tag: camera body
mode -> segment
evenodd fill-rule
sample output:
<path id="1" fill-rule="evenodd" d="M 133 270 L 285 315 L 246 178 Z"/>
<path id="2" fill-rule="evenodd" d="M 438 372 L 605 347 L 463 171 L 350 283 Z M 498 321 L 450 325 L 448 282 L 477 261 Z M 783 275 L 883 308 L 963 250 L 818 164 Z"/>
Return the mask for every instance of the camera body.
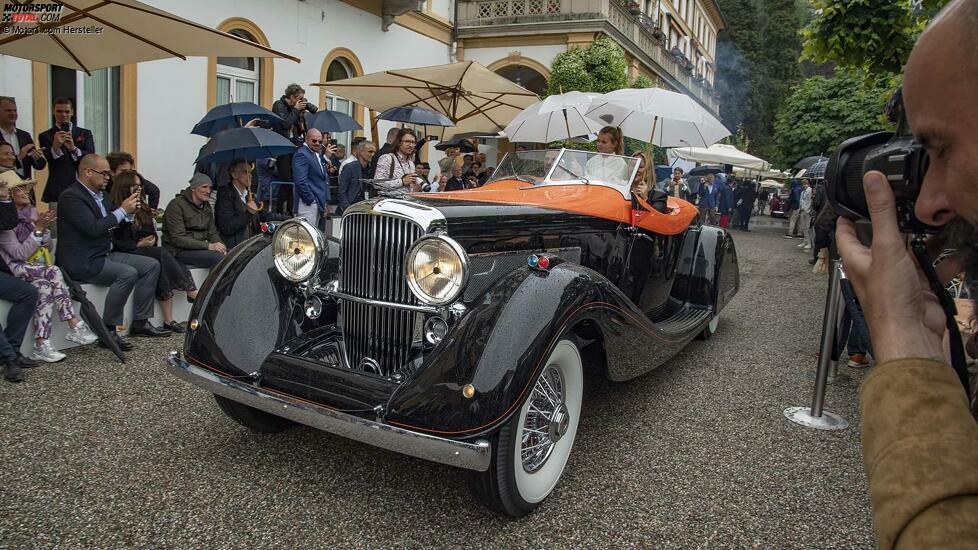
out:
<path id="1" fill-rule="evenodd" d="M 929 163 L 929 157 L 923 146 L 917 142 L 909 131 L 902 103 L 902 97 L 898 91 L 890 103 L 888 110 L 891 116 L 899 116 L 896 132 L 877 132 L 854 137 L 844 141 L 830 158 L 825 175 L 827 199 L 838 214 L 854 221 L 869 219 L 869 210 L 863 186 L 863 176 L 870 171 L 878 171 L 883 173 L 894 194 L 900 231 L 906 233 L 936 233 L 939 229 L 925 224 L 916 218 L 914 211 L 915 203 L 919 195 Z"/>

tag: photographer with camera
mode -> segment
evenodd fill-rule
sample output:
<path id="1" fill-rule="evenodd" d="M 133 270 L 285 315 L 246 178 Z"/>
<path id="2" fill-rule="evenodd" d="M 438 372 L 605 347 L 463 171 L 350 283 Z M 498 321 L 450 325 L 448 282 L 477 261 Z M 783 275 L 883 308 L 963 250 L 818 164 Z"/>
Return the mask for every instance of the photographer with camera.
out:
<path id="1" fill-rule="evenodd" d="M 273 103 L 272 112 L 283 120 L 273 125 L 272 129 L 299 147 L 303 145 L 307 128 L 305 117 L 306 112 L 314 114 L 318 111 L 317 106 L 305 100 L 305 91 L 299 84 L 293 83 L 287 86 L 282 97 Z M 276 162 L 279 172 L 280 179 L 286 181 L 293 181 L 292 172 L 292 154 L 278 156 Z M 290 208 L 292 201 L 292 188 L 284 187 L 278 191 L 277 208 Z"/>
<path id="2" fill-rule="evenodd" d="M 843 217 L 838 220 L 837 239 L 847 275 L 855 288 L 865 312 L 878 364 L 861 388 L 862 443 L 879 548 L 973 547 L 978 541 L 978 432 L 962 382 L 967 380 L 960 343 L 953 341 L 957 326 L 948 321 L 948 299 L 932 291 L 942 292 L 918 238 L 908 251 L 906 232 L 921 233 L 921 223 L 936 228 L 954 227 L 962 237 L 944 245 L 956 246 L 966 257 L 957 259 L 972 285 L 978 275 L 978 187 L 973 180 L 978 172 L 978 140 L 973 133 L 978 124 L 978 105 L 974 102 L 978 78 L 978 39 L 972 29 L 978 20 L 978 0 L 955 0 L 938 15 L 916 43 L 905 69 L 904 86 L 906 118 L 916 143 L 903 136 L 867 135 L 844 142 L 830 162 L 830 176 L 836 175 L 828 196 Z M 872 244 L 868 247 L 859 240 L 852 218 L 869 214 L 872 222 Z M 842 175 L 849 162 L 862 163 L 864 203 L 859 196 L 859 187 Z M 951 361 L 947 358 L 945 336 L 950 332 Z"/>

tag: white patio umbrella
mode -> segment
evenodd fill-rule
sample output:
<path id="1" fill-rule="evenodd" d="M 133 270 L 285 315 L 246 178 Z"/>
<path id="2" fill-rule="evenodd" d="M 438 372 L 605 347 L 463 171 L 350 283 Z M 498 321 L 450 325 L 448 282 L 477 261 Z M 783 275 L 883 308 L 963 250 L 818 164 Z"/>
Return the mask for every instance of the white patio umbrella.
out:
<path id="1" fill-rule="evenodd" d="M 677 157 L 689 161 L 713 164 L 727 164 L 755 171 L 767 171 L 770 167 L 770 163 L 764 160 L 741 151 L 732 145 L 720 144 L 714 144 L 707 148 L 689 147 L 679 147 L 672 150 L 672 154 Z"/>
<path id="2" fill-rule="evenodd" d="M 280 57 L 299 62 L 297 58 L 250 41 L 194 22 L 134 0 L 48 0 L 43 4 L 60 5 L 60 19 L 55 22 L 21 22 L 0 24 L 0 54 L 56 65 L 87 72 L 107 67 L 174 57 L 185 59 L 189 56 Z M 26 32 L 8 33 L 8 25 L 24 28 Z M 82 26 L 94 32 L 68 32 L 67 28 L 77 29 Z M 11 0 L 2 0 L 5 9 L 15 3 Z M 18 4 L 30 3 L 19 0 Z"/>
<path id="3" fill-rule="evenodd" d="M 596 97 L 586 115 L 590 118 L 621 129 L 624 135 L 662 147 L 676 147 L 683 146 L 706 147 L 731 134 L 729 130 L 714 116 L 689 96 L 659 88 L 621 89 Z"/>
<path id="4" fill-rule="evenodd" d="M 549 97 L 526 108 L 519 114 L 503 130 L 510 142 L 525 142 L 546 143 L 554 141 L 567 140 L 577 137 L 597 133 L 603 125 L 601 122 L 590 119 L 583 114 L 591 104 L 592 97 L 588 94 L 575 91 Z"/>
<path id="5" fill-rule="evenodd" d="M 420 106 L 446 115 L 456 126 L 446 130 L 443 139 L 456 135 L 472 132 L 496 133 L 501 130 L 521 112 L 539 99 L 535 94 L 472 60 L 449 64 L 416 68 L 387 70 L 357 77 L 313 85 L 377 111 L 383 111 L 393 107 Z"/>

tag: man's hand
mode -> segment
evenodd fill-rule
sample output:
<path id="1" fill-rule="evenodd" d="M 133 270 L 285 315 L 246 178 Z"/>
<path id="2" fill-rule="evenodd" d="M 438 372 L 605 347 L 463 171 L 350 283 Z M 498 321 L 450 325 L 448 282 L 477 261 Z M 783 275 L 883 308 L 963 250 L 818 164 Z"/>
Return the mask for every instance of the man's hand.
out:
<path id="1" fill-rule="evenodd" d="M 70 132 L 62 132 L 65 134 L 64 143 L 71 152 L 74 152 L 77 148 Z"/>
<path id="2" fill-rule="evenodd" d="M 222 254 L 226 254 L 226 248 L 224 244 L 220 242 L 217 242 L 208 244 L 208 250 L 216 251 Z"/>
<path id="3" fill-rule="evenodd" d="M 28 143 L 21 148 L 17 155 L 20 160 L 26 159 L 24 158 L 28 155 L 35 149 L 34 143 Z"/>
<path id="4" fill-rule="evenodd" d="M 413 187 L 415 184 L 417 176 L 413 174 L 406 174 L 401 178 L 403 186 L 409 187 Z"/>
<path id="5" fill-rule="evenodd" d="M 129 215 L 133 214 L 137 209 L 140 202 L 140 194 L 141 193 L 137 192 L 132 194 L 124 200 L 120 206 L 125 212 Z"/>
<path id="6" fill-rule="evenodd" d="M 65 134 L 69 135 L 68 136 L 68 140 L 70 141 L 70 133 L 62 131 L 58 131 L 53 133 L 52 140 L 52 148 L 57 149 L 61 147 L 65 142 Z"/>
<path id="7" fill-rule="evenodd" d="M 911 357 L 930 358 L 946 362 L 943 341 L 946 325 L 945 316 L 936 296 L 931 292 L 926 278 L 906 245 L 905 237 L 899 232 L 893 193 L 883 174 L 874 170 L 864 176 L 864 186 L 873 226 L 873 240 L 871 248 L 864 247 L 858 240 L 853 221 L 839 217 L 836 235 L 846 274 L 854 286 L 869 325 L 874 356 L 880 362 Z"/>

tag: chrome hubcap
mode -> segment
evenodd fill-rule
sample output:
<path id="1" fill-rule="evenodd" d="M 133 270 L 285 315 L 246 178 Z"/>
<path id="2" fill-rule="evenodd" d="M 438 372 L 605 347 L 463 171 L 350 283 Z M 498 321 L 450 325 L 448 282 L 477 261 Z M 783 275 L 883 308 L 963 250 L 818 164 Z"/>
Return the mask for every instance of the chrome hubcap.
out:
<path id="1" fill-rule="evenodd" d="M 557 441 L 567 433 L 570 423 L 570 415 L 565 403 L 565 389 L 561 375 L 557 367 L 548 365 L 537 381 L 529 398 L 530 402 L 521 436 L 521 456 L 524 470 L 529 473 L 536 472 L 547 462 Z"/>

